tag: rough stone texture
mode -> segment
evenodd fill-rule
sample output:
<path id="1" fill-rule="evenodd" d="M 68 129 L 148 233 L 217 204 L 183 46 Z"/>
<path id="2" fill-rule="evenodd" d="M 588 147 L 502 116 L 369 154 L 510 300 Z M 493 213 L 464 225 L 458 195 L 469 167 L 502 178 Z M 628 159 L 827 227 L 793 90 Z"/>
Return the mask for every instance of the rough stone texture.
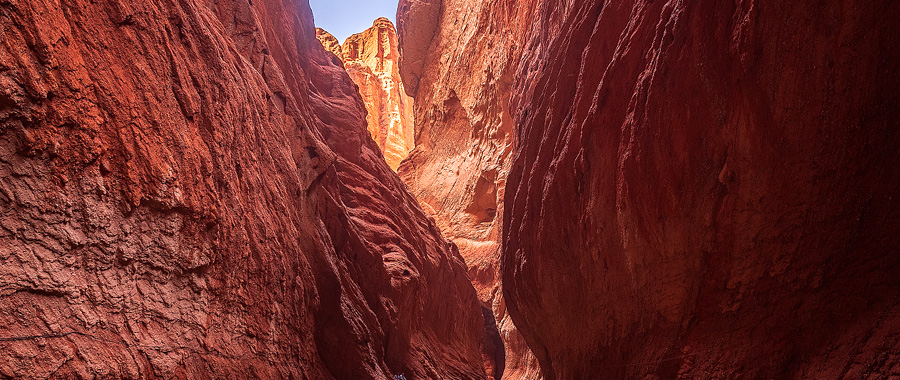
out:
<path id="1" fill-rule="evenodd" d="M 434 216 L 444 235 L 455 243 L 466 261 L 470 277 L 483 304 L 490 312 L 486 314 L 485 365 L 492 378 L 535 380 L 541 378 L 538 364 L 508 317 L 500 286 L 499 243 L 504 188 L 510 162 L 513 123 L 508 107 L 512 83 L 535 5 L 523 2 L 519 7 L 507 1 L 479 1 L 445 0 L 440 7 L 429 1 L 405 0 L 399 3 L 398 20 L 401 38 L 401 74 L 415 100 L 416 146 L 398 172 L 427 212 Z"/>
<path id="2" fill-rule="evenodd" d="M 325 48 L 336 54 L 342 61 L 351 78 L 358 86 L 368 113 L 366 118 L 369 132 L 384 154 L 385 160 L 392 169 L 396 170 L 415 145 L 414 128 L 413 101 L 404 88 L 399 71 L 399 53 L 397 35 L 394 25 L 387 18 L 380 18 L 373 21 L 373 26 L 363 32 L 348 37 L 342 45 L 335 46 L 337 40 L 325 31 L 317 28 L 317 35 Z"/>
<path id="3" fill-rule="evenodd" d="M 900 201 L 892 199 L 900 194 L 900 129 L 898 125 L 900 41 L 900 3 L 892 1 L 615 1 L 542 1 L 513 88 L 517 144 L 506 188 L 503 239 L 503 290 L 510 313 L 535 354 L 547 379 L 658 378 L 840 379 L 885 378 L 900 376 Z"/>
<path id="4" fill-rule="evenodd" d="M 339 59 L 343 60 L 343 56 L 342 49 L 340 43 L 337 38 L 328 32 L 321 28 L 316 28 L 316 37 L 324 47 L 326 51 L 330 52 L 339 58 Z"/>
<path id="5" fill-rule="evenodd" d="M 316 42 L 311 13 L 305 1 L 258 0 L 251 2 L 84 0 L 0 0 L 0 357 L 0 378 L 201 378 L 387 379 L 400 372 L 410 379 L 484 379 L 480 346 L 483 320 L 477 298 L 465 275 L 464 263 L 386 164 L 365 130 L 364 106 L 347 74 Z"/>

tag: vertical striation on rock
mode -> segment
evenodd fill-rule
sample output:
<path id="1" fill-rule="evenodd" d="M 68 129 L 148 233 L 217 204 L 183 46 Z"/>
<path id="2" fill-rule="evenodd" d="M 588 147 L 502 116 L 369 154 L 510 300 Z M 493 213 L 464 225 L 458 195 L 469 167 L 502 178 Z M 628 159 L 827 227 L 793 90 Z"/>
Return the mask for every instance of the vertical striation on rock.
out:
<path id="1" fill-rule="evenodd" d="M 398 17 L 401 51 L 400 71 L 410 94 L 415 97 L 416 146 L 397 171 L 422 205 L 435 219 L 442 232 L 458 246 L 483 305 L 487 308 L 484 347 L 485 364 L 492 379 L 535 380 L 541 378 L 538 364 L 509 318 L 503 298 L 500 280 L 500 237 L 504 187 L 509 169 L 513 138 L 513 122 L 509 108 L 512 84 L 533 15 L 534 2 L 515 4 L 505 1 L 442 1 L 404 0 L 399 3 Z"/>
<path id="2" fill-rule="evenodd" d="M 766 1 L 619 1 L 539 1 L 513 87 L 516 146 L 505 190 L 502 251 L 503 292 L 512 318 L 537 356 L 546 379 L 650 378 L 844 379 L 889 378 L 900 365 L 900 201 L 892 199 L 900 194 L 898 106 L 900 47 L 900 3 L 892 1 L 822 1 L 817 3 Z"/>
<path id="3" fill-rule="evenodd" d="M 386 162 L 395 171 L 413 148 L 415 143 L 415 134 L 412 98 L 408 95 L 400 78 L 399 67 L 400 60 L 396 29 L 389 19 L 381 17 L 375 20 L 372 27 L 362 32 L 348 37 L 342 45 L 337 45 L 337 39 L 321 28 L 317 28 L 317 35 L 325 48 L 340 58 L 352 80 L 356 83 L 368 111 L 367 120 L 369 132 L 382 151 Z"/>
<path id="4" fill-rule="evenodd" d="M 475 292 L 465 276 L 465 263 L 387 165 L 366 131 L 365 106 L 343 68 L 318 44 L 307 1 L 262 0 L 250 2 L 160 1 L 8 1 L 0 2 L 0 326 L 0 378 L 227 378 L 384 379 L 402 373 L 409 379 L 484 379 L 480 353 L 483 320 Z"/>

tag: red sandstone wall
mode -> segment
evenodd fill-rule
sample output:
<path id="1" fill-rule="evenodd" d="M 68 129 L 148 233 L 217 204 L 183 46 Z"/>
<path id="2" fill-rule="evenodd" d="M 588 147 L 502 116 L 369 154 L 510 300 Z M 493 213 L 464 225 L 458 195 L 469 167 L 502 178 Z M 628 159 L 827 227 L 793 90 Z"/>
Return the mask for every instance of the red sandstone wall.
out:
<path id="1" fill-rule="evenodd" d="M 383 379 L 400 372 L 410 379 L 484 379 L 480 357 L 481 315 L 463 263 L 396 178 L 366 134 L 363 103 L 343 69 L 329 58 L 316 40 L 307 2 L 99 1 L 10 1 L 0 1 L 0 352 L 0 375 L 21 378 L 224 378 Z"/>
<path id="2" fill-rule="evenodd" d="M 506 188 L 503 221 L 503 290 L 511 316 L 538 358 L 546 379 L 651 378 L 851 379 L 895 377 L 900 360 L 900 212 L 897 198 L 900 185 L 897 64 L 900 60 L 900 4 L 890 1 L 740 1 L 577 1 L 540 3 L 513 89 L 516 147 Z"/>
<path id="3" fill-rule="evenodd" d="M 500 283 L 500 237 L 504 187 L 509 169 L 513 140 L 513 122 L 509 108 L 512 84 L 533 15 L 534 4 L 525 2 L 445 0 L 441 1 L 405 0 L 400 2 L 398 17 L 401 51 L 400 71 L 408 91 L 415 98 L 416 146 L 397 172 L 423 206 L 435 219 L 442 232 L 458 246 L 480 300 L 497 322 L 496 329 L 488 314 L 486 341 L 485 364 L 491 377 L 517 380 L 541 378 L 538 363 L 527 347 L 507 314 Z"/>

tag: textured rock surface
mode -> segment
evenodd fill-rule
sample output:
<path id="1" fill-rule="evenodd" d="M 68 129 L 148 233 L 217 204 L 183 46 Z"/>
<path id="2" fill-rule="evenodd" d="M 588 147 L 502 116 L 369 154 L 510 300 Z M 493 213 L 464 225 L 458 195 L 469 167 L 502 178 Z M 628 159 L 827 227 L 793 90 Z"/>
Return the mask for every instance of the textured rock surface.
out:
<path id="1" fill-rule="evenodd" d="M 444 235 L 455 242 L 466 261 L 470 277 L 484 306 L 491 311 L 487 316 L 485 364 L 491 376 L 508 379 L 539 379 L 540 375 L 537 362 L 509 319 L 500 286 L 499 241 L 504 188 L 510 162 L 513 124 L 508 107 L 510 89 L 535 5 L 523 2 L 519 7 L 504 1 L 480 1 L 444 0 L 441 7 L 427 1 L 400 1 L 398 20 L 401 37 L 401 71 L 411 95 L 415 96 L 416 146 L 398 172 L 426 210 L 434 216 Z M 498 332 L 502 342 L 494 341 Z"/>
<path id="2" fill-rule="evenodd" d="M 332 53 L 340 59 L 343 60 L 343 56 L 342 49 L 340 43 L 337 38 L 328 32 L 321 28 L 316 28 L 316 37 L 327 51 Z"/>
<path id="3" fill-rule="evenodd" d="M 340 58 L 353 81 L 359 86 L 359 90 L 368 111 L 367 119 L 368 129 L 371 135 L 383 152 L 386 161 L 392 169 L 396 170 L 415 145 L 415 136 L 412 98 L 405 91 L 399 72 L 399 51 L 396 31 L 394 26 L 386 17 L 374 20 L 372 27 L 361 33 L 355 34 L 347 38 L 343 45 L 335 45 L 337 40 L 325 31 L 319 28 L 317 34 L 322 44 Z"/>
<path id="4" fill-rule="evenodd" d="M 346 72 L 318 45 L 307 2 L 270 0 L 225 2 L 185 1 L 0 1 L 0 325 L 0 378 L 233 378 L 386 379 L 399 372 L 411 379 L 484 379 L 480 353 L 483 318 L 462 261 L 387 166 L 365 130 L 364 106 Z"/>
<path id="5" fill-rule="evenodd" d="M 900 209 L 898 102 L 900 47 L 900 4 L 892 1 L 824 1 L 815 3 L 741 0 L 731 1 L 546 1 L 539 5 L 513 89 L 517 143 L 506 187 L 503 242 L 503 286 L 510 313 L 539 360 L 546 379 L 758 378 L 835 379 L 886 378 L 897 376 L 900 365 Z"/>

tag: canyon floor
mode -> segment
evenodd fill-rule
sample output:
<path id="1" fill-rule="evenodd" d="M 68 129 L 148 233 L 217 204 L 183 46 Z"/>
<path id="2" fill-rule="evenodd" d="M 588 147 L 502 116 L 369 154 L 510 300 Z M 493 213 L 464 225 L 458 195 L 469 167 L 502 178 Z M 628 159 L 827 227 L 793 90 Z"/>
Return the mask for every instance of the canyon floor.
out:
<path id="1" fill-rule="evenodd" d="M 900 379 L 900 198 L 900 70 L 900 1 L 830 0 L 811 3 L 768 0 L 701 1 L 661 0 L 398 0 L 396 24 L 384 17 L 342 41 L 317 24 L 308 0 L 0 0 L 0 379 L 302 379 L 321 380 L 840 379 Z"/>

